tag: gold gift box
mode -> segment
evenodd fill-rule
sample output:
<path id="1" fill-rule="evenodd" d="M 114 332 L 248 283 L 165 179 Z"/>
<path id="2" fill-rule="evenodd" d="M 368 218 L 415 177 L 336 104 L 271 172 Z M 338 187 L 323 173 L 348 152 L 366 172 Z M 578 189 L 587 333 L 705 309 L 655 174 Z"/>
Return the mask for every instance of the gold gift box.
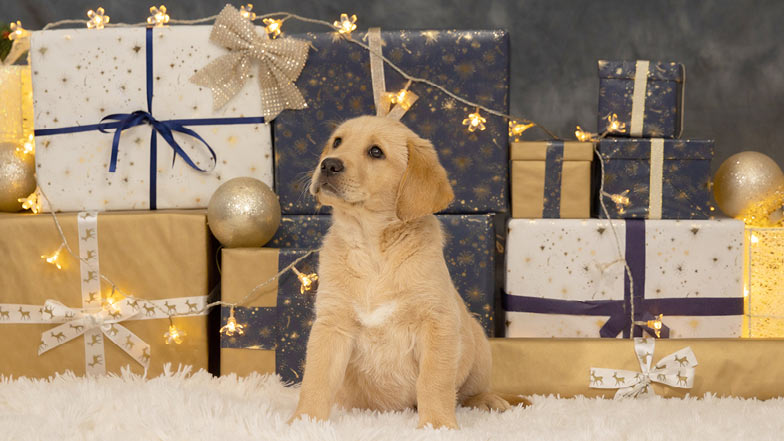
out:
<path id="1" fill-rule="evenodd" d="M 745 237 L 744 284 L 744 293 L 746 301 L 746 312 L 744 323 L 743 336 L 755 338 L 784 338 L 784 273 L 784 228 L 765 228 L 747 227 Z"/>
<path id="2" fill-rule="evenodd" d="M 210 288 L 210 265 L 213 261 L 205 211 L 160 211 L 156 212 L 112 212 L 98 214 L 98 251 L 100 272 L 115 282 L 120 289 L 142 299 L 153 300 L 207 295 Z M 55 225 L 50 215 L 0 214 L 0 254 L 5 257 L 0 273 L 0 304 L 29 304 L 42 306 L 47 299 L 56 299 L 72 309 L 82 308 L 82 300 L 79 261 L 62 251 L 62 270 L 42 260 L 42 255 L 51 255 L 62 244 Z M 4 324 L 0 316 L 0 375 L 45 377 L 68 370 L 82 376 L 85 371 L 85 338 L 81 336 L 41 354 L 37 354 L 42 333 L 58 324 Z M 169 325 L 168 319 L 127 320 L 120 323 L 151 346 L 148 376 L 156 376 L 163 372 L 163 363 L 181 364 L 208 369 L 207 316 L 174 317 L 174 325 L 187 333 L 182 344 L 167 345 L 163 336 Z M 143 373 L 143 367 L 108 339 L 104 339 L 106 372 L 119 373 L 126 364 L 136 373 Z M 78 254 L 77 213 L 57 215 L 68 242 Z M 111 287 L 104 281 L 102 288 L 104 296 L 111 293 Z"/>
<path id="3" fill-rule="evenodd" d="M 544 206 L 546 159 L 549 141 L 539 141 L 537 142 L 514 142 L 510 145 L 512 218 L 542 218 Z M 590 218 L 591 164 L 593 156 L 593 144 L 584 142 L 564 142 L 560 195 L 560 218 Z"/>
<path id="4" fill-rule="evenodd" d="M 593 389 L 589 387 L 589 368 L 623 369 L 640 372 L 640 365 L 634 350 L 634 341 L 623 339 L 508 339 L 491 339 L 493 359 L 492 383 L 494 391 L 525 395 L 542 395 L 557 394 L 563 397 L 583 396 L 612 398 L 617 389 Z M 784 376 L 780 375 L 778 367 L 784 365 L 784 340 L 768 339 L 660 339 L 655 342 L 654 365 L 662 358 L 687 346 L 691 347 L 697 359 L 694 387 L 690 389 L 673 388 L 653 382 L 653 389 L 659 395 L 666 397 L 702 396 L 707 393 L 725 396 L 766 399 L 784 396 Z"/>
<path id="5" fill-rule="evenodd" d="M 24 65 L 13 65 L 9 66 L 0 66 L 0 114 L 0 142 L 9 142 L 20 143 L 28 139 L 33 133 L 33 113 L 31 71 L 30 66 Z"/>

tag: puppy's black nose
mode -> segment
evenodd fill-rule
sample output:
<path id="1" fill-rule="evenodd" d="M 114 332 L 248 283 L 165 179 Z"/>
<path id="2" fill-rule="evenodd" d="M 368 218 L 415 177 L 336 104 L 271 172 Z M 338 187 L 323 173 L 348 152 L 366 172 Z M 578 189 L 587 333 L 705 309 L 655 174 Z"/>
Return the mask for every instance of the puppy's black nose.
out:
<path id="1" fill-rule="evenodd" d="M 322 172 L 328 176 L 340 173 L 344 170 L 344 165 L 341 159 L 335 158 L 325 158 L 322 162 L 320 167 Z"/>

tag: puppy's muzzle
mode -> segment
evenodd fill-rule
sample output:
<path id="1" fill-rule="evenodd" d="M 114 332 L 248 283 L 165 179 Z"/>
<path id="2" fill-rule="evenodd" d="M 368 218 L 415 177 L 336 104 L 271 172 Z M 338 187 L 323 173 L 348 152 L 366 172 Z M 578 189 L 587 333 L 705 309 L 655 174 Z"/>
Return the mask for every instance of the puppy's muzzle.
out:
<path id="1" fill-rule="evenodd" d="M 337 158 L 325 158 L 321 163 L 320 168 L 321 172 L 328 177 L 341 173 L 344 169 L 344 165 L 341 159 Z"/>

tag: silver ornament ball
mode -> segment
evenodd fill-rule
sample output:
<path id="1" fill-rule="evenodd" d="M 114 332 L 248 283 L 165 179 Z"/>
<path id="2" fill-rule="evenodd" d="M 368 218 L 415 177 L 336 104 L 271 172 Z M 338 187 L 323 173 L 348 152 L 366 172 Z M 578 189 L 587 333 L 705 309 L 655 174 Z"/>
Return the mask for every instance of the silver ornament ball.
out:
<path id="1" fill-rule="evenodd" d="M 274 235 L 280 225 L 281 215 L 280 205 L 276 194 L 264 183 L 254 178 L 246 177 L 239 177 L 230 180 L 221 185 L 212 196 L 209 202 L 207 214 L 209 227 L 215 237 L 227 248 L 252 247 L 260 247 L 267 243 Z"/>
<path id="2" fill-rule="evenodd" d="M 9 142 L 2 142 L 0 145 L 0 211 L 5 212 L 16 212 L 22 209 L 21 204 L 17 199 L 26 197 L 35 191 L 36 188 L 34 156 L 16 152 L 17 144 Z"/>

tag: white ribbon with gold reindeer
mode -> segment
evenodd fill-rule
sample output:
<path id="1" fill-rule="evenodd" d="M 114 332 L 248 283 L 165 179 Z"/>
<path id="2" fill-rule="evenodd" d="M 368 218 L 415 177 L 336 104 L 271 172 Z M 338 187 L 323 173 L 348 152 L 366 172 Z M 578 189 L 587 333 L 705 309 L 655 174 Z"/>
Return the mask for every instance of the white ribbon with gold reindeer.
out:
<path id="1" fill-rule="evenodd" d="M 654 394 L 650 383 L 655 382 L 678 388 L 692 388 L 695 375 L 696 357 L 690 347 L 686 347 L 661 359 L 658 363 L 651 367 L 655 343 L 655 339 L 649 338 L 634 338 L 634 349 L 641 367 L 641 372 L 601 368 L 590 368 L 590 388 L 609 389 L 618 388 L 614 399 L 642 397 Z"/>
<path id="2" fill-rule="evenodd" d="M 385 116 L 399 121 L 406 112 L 417 100 L 418 96 L 407 88 L 411 85 L 410 81 L 401 91 L 391 93 L 386 91 L 385 77 L 384 72 L 384 61 L 382 57 L 383 49 L 383 44 L 380 28 L 377 27 L 368 29 L 367 36 L 370 60 L 371 80 L 374 100 L 377 116 Z M 394 103 L 394 107 L 390 106 Z"/>
<path id="3" fill-rule="evenodd" d="M 0 304 L 0 324 L 60 324 L 50 330 L 43 332 L 38 350 L 39 355 L 82 335 L 85 335 L 85 372 L 89 375 L 104 375 L 106 371 L 105 364 L 104 335 L 126 352 L 146 370 L 149 365 L 151 354 L 149 345 L 119 323 L 128 320 L 146 320 L 167 318 L 171 315 L 184 316 L 204 315 L 208 296 L 181 297 L 158 300 L 128 299 L 117 300 L 101 294 L 98 247 L 98 225 L 96 212 L 81 212 L 77 217 L 80 263 L 82 308 L 71 308 L 56 300 L 47 300 L 43 306 L 26 304 Z"/>

